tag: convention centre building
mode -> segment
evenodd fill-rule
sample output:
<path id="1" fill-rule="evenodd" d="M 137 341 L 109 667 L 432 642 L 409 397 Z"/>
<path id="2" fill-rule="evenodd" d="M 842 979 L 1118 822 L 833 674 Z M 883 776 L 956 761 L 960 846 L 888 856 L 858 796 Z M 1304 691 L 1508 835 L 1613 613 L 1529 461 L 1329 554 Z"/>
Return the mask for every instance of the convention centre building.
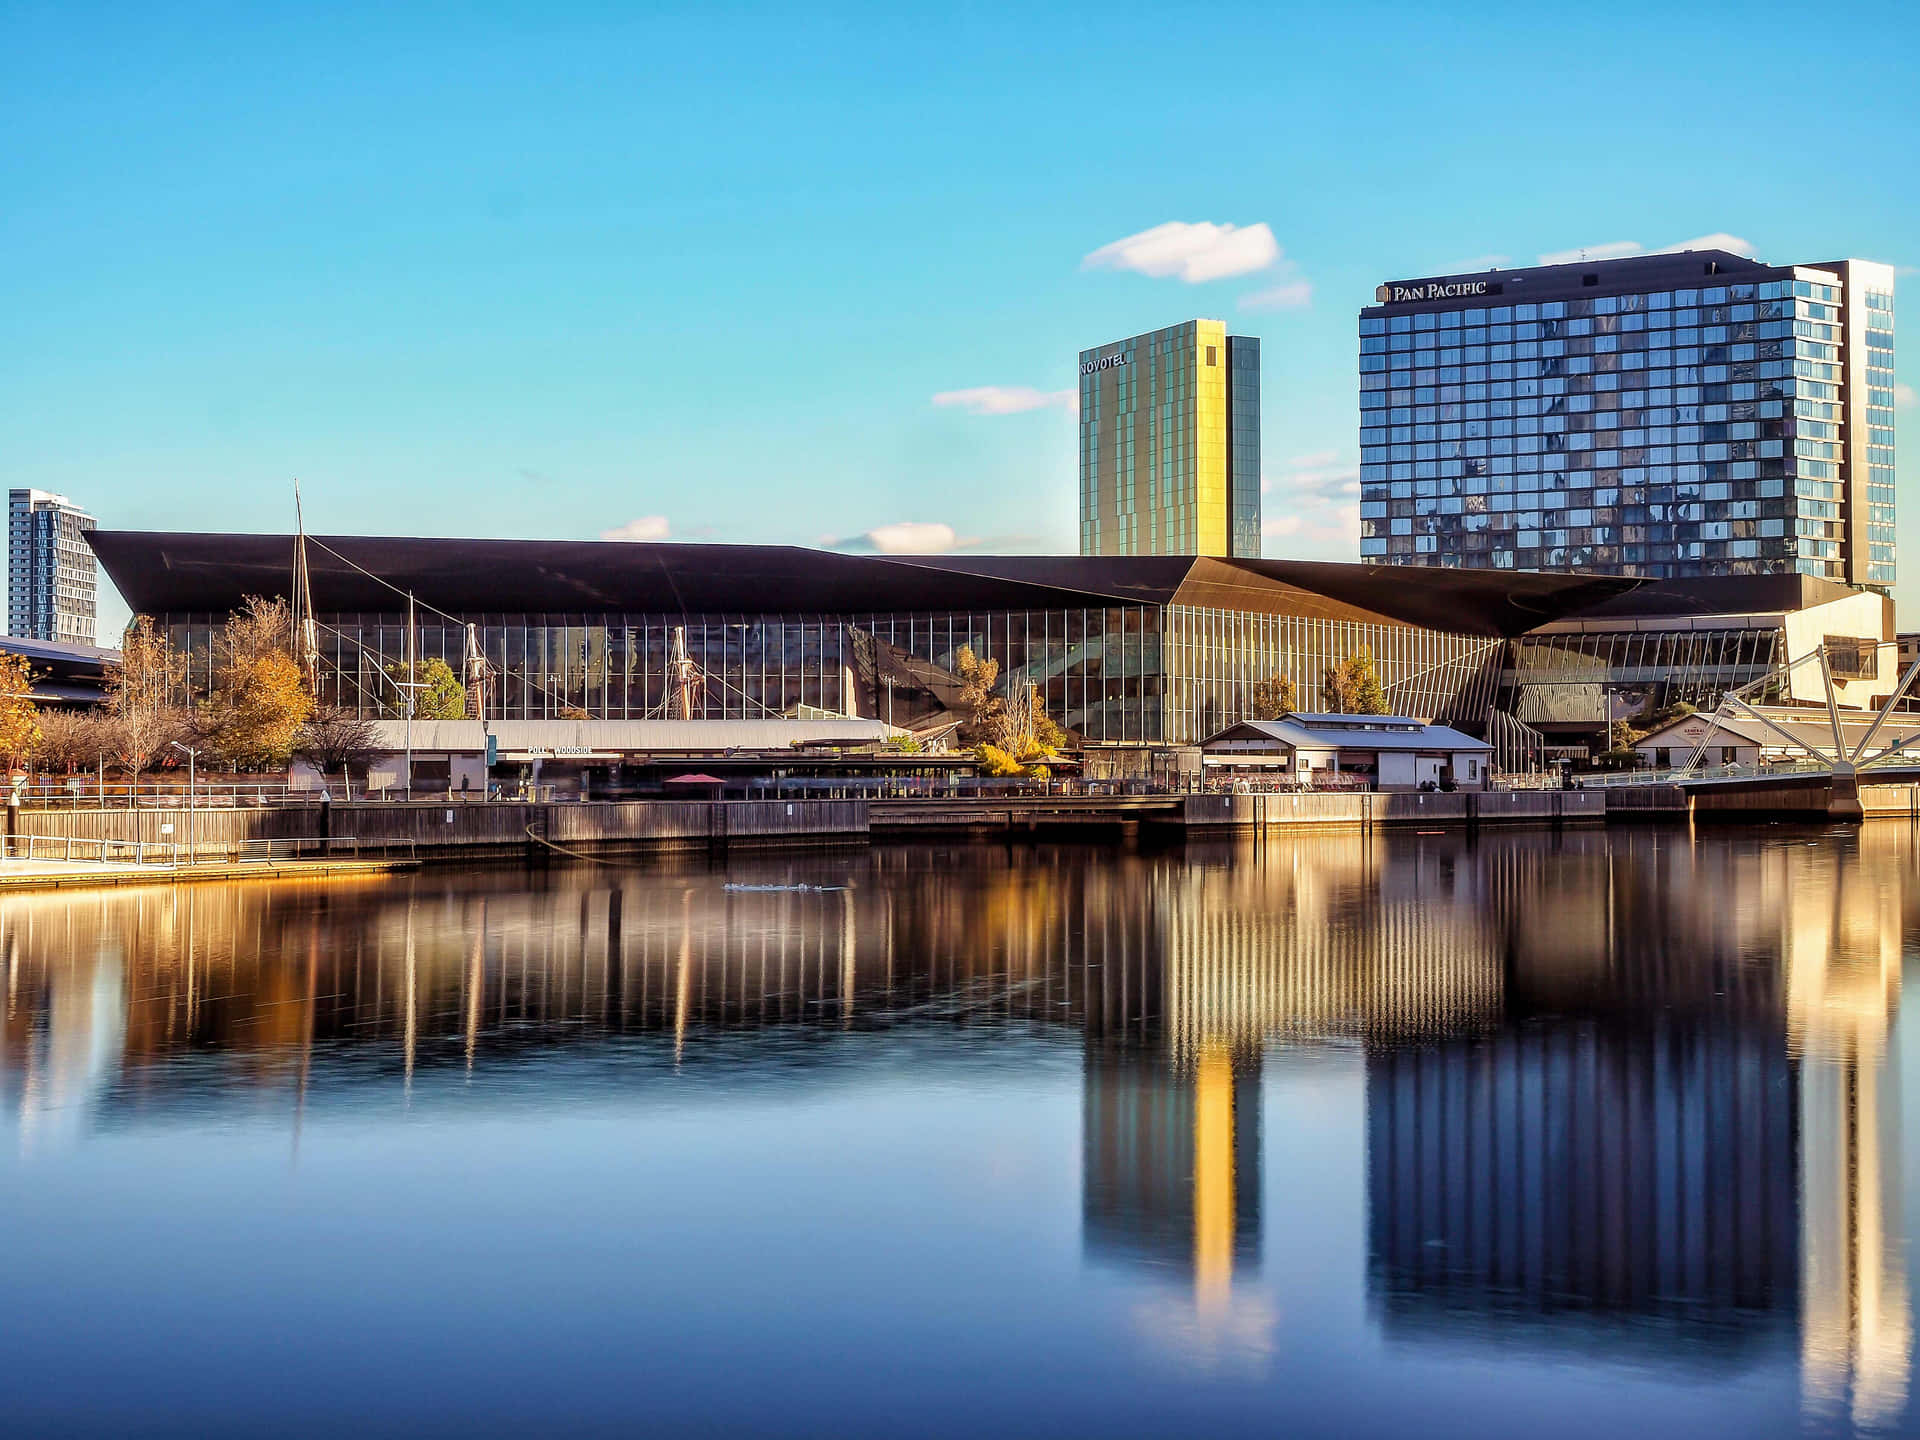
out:
<path id="1" fill-rule="evenodd" d="M 1892 605 L 1879 591 L 1794 575 L 1677 580 L 1186 556 L 908 556 L 848 554 L 794 547 L 322 536 L 305 540 L 320 699 L 377 718 L 399 718 L 412 598 L 412 651 L 420 663 L 441 658 L 468 686 L 469 719 L 631 721 L 857 717 L 923 733 L 963 717 L 961 651 L 998 662 L 1001 695 L 1037 694 L 1050 716 L 1090 747 L 1194 745 L 1256 714 L 1256 685 L 1289 679 L 1294 710 L 1335 711 L 1328 667 L 1367 650 L 1393 713 L 1434 719 L 1490 741 L 1508 768 L 1548 747 L 1606 748 L 1610 723 L 1683 700 L 1708 709 L 1724 694 L 1824 647 L 1844 705 L 1873 705 L 1897 683 Z M 188 661 L 186 685 L 200 691 L 210 679 L 220 626 L 249 597 L 291 595 L 295 536 L 91 531 L 88 538 L 132 611 L 151 617 Z M 1815 702 L 1813 670 L 1788 679 L 1793 699 Z"/>
<path id="2" fill-rule="evenodd" d="M 1251 714 L 1256 683 L 1288 677 L 1299 709 L 1332 709 L 1322 683 L 1329 665 L 1369 650 L 1391 708 L 1483 731 L 1512 639 L 1605 602 L 1637 583 L 1623 579 L 1188 556 L 859 556 L 792 547 L 324 536 L 305 541 L 321 698 L 375 717 L 399 715 L 411 595 L 415 657 L 444 659 L 457 675 L 486 677 L 474 696 L 486 719 L 757 719 L 782 715 L 848 715 L 921 730 L 960 715 L 960 652 L 998 661 L 1002 694 L 1032 685 L 1051 717 L 1090 745 L 1192 744 Z M 94 531 L 88 537 L 131 610 L 150 617 L 189 659 L 189 685 L 206 685 L 220 625 L 250 596 L 289 596 L 297 540 L 291 535 L 176 534 Z"/>

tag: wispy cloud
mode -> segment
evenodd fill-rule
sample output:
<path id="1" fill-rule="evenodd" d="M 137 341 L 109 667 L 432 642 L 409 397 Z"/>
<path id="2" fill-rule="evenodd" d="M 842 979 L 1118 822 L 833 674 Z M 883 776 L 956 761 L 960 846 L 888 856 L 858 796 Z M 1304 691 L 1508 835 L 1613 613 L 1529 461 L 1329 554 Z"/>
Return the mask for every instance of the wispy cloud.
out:
<path id="1" fill-rule="evenodd" d="M 1189 285 L 1256 272 L 1273 265 L 1282 253 L 1268 223 L 1239 226 L 1228 223 L 1172 221 L 1118 240 L 1092 251 L 1083 259 L 1082 268 L 1132 271 L 1156 278 L 1177 277 Z"/>
<path id="2" fill-rule="evenodd" d="M 937 393 L 931 399 L 936 407 L 962 409 L 968 414 L 984 416 L 1003 415 L 1052 408 L 1077 410 L 1078 396 L 1075 390 L 1044 391 L 1024 386 L 983 386 Z"/>
<path id="3" fill-rule="evenodd" d="M 1540 264 L 1549 265 L 1608 260 L 1643 254 L 1666 254 L 1715 249 L 1728 251 L 1749 257 L 1755 256 L 1756 247 L 1743 238 L 1724 232 L 1716 232 L 1648 250 L 1637 241 L 1606 242 L 1568 250 L 1541 254 L 1538 258 Z"/>
<path id="4" fill-rule="evenodd" d="M 1460 261 L 1435 273 L 1450 274 L 1465 274 L 1508 266 L 1511 262 L 1511 256 L 1504 254 L 1488 254 Z"/>
<path id="5" fill-rule="evenodd" d="M 1359 466 L 1340 463 L 1340 452 L 1328 450 L 1299 455 L 1288 460 L 1277 473 L 1263 478 L 1263 537 L 1293 541 L 1286 549 L 1348 560 L 1357 546 L 1359 527 Z"/>
<path id="6" fill-rule="evenodd" d="M 826 548 L 894 555 L 937 554 L 976 546 L 979 541 L 962 538 L 952 525 L 943 522 L 901 521 L 875 527 L 863 533 L 846 537 L 823 536 L 819 543 Z"/>
<path id="7" fill-rule="evenodd" d="M 1717 232 L 1662 247 L 1657 253 L 1674 253 L 1714 249 L 1725 250 L 1751 258 L 1757 253 L 1755 245 L 1743 238 L 1724 232 Z"/>
<path id="8" fill-rule="evenodd" d="M 1920 397 L 1913 386 L 1903 383 L 1895 384 L 1893 393 L 1896 407 L 1900 409 L 1913 409 L 1920 405 Z"/>
<path id="9" fill-rule="evenodd" d="M 1239 297 L 1238 308 L 1246 312 L 1292 310 L 1306 308 L 1311 305 L 1313 290 L 1311 283 L 1303 279 L 1295 279 Z"/>
<path id="10" fill-rule="evenodd" d="M 1543 253 L 1538 256 L 1538 263 L 1545 265 L 1555 265 L 1620 258 L 1643 253 L 1644 247 L 1637 241 L 1616 241 L 1600 243 L 1563 251 Z"/>
<path id="11" fill-rule="evenodd" d="M 1331 558 L 1351 559 L 1358 544 L 1360 526 L 1359 506 L 1354 503 L 1295 509 L 1265 517 L 1262 526 L 1262 537 L 1278 539 L 1291 538 L 1301 543 L 1288 549 L 1313 547 L 1336 552 Z"/>
<path id="12" fill-rule="evenodd" d="M 637 518 L 619 526 L 601 532 L 600 538 L 604 541 L 649 542 L 665 541 L 671 536 L 667 516 L 653 515 Z"/>

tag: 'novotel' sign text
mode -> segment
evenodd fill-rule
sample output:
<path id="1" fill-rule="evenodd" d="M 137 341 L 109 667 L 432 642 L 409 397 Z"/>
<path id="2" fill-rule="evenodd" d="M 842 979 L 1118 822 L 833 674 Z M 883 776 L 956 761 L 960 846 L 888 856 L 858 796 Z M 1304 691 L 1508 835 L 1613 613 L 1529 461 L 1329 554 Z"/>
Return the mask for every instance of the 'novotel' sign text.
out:
<path id="1" fill-rule="evenodd" d="M 1084 376 L 1127 364 L 1127 358 L 1124 352 L 1096 360 L 1082 363 L 1080 373 Z"/>
<path id="2" fill-rule="evenodd" d="M 1489 293 L 1489 281 L 1464 281 L 1460 282 L 1433 282 L 1411 285 L 1383 284 L 1376 288 L 1376 302 L 1384 304 L 1477 296 Z"/>

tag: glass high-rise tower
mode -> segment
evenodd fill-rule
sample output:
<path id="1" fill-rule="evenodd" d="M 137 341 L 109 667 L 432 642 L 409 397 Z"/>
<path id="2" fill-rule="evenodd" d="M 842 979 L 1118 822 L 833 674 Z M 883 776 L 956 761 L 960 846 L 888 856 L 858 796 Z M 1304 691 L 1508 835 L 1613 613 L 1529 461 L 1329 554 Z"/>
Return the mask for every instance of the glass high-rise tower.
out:
<path id="1" fill-rule="evenodd" d="M 82 535 L 97 522 L 64 496 L 33 489 L 15 489 L 10 492 L 8 540 L 8 633 L 14 637 L 96 645 L 97 569 L 95 557 Z"/>
<path id="2" fill-rule="evenodd" d="M 1377 563 L 1584 571 L 1661 578 L 1791 572 L 1884 588 L 1894 582 L 1893 269 L 1858 259 L 1776 267 L 1712 249 L 1390 283 L 1360 315 L 1361 559 Z"/>
<path id="3" fill-rule="evenodd" d="M 1206 555 L 1258 558 L 1261 544 L 1260 352 L 1258 339 L 1227 335 L 1221 320 L 1195 320 L 1080 352 L 1080 548 L 1082 555 Z"/>

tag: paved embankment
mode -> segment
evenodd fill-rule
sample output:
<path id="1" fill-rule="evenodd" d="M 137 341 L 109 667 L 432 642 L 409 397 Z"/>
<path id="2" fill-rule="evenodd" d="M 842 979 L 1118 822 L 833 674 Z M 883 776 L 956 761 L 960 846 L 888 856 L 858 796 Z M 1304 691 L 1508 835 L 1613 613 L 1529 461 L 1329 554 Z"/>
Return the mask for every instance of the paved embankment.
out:
<path id="1" fill-rule="evenodd" d="M 250 842 L 320 840 L 361 853 L 419 855 L 540 849 L 542 842 L 575 850 L 609 846 L 673 848 L 866 840 L 869 828 L 865 801 L 812 800 L 757 802 L 653 801 L 532 804 L 512 802 L 388 802 L 202 810 L 21 809 L 13 819 L 16 835 L 129 844 L 190 846 L 203 856 L 227 849 L 237 854 Z"/>
<path id="2" fill-rule="evenodd" d="M 25 861 L 10 859 L 0 863 L 0 894 L 14 891 L 270 878 L 339 878 L 379 875 L 418 867 L 418 861 L 400 859 L 364 861 L 309 860 L 212 862 L 187 865 Z"/>

